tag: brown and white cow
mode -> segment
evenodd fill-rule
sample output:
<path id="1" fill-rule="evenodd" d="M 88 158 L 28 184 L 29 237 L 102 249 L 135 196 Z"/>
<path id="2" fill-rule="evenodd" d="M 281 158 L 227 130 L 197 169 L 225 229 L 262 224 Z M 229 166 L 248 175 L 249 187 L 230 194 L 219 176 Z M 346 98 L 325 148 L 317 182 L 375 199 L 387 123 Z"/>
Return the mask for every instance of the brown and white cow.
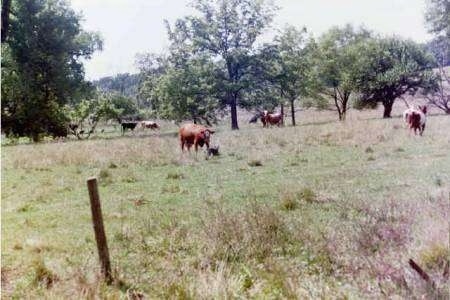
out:
<path id="1" fill-rule="evenodd" d="M 210 137 L 215 131 L 211 129 L 204 126 L 190 123 L 182 126 L 179 131 L 179 136 L 180 140 L 181 150 L 184 151 L 185 144 L 189 151 L 192 145 L 194 145 L 196 153 L 198 150 L 198 146 L 203 147 L 204 143 L 209 150 Z"/>
<path id="2" fill-rule="evenodd" d="M 270 125 L 274 125 L 281 126 L 283 123 L 283 115 L 280 113 L 269 113 L 266 109 L 263 113 L 262 120 L 264 119 L 263 123 L 263 127 L 267 127 Z"/>
<path id="3" fill-rule="evenodd" d="M 156 122 L 152 121 L 141 121 L 141 126 L 143 129 L 148 128 L 153 130 L 160 129 L 160 127 Z"/>
<path id="4" fill-rule="evenodd" d="M 418 109 L 414 108 L 408 108 L 403 114 L 404 121 L 408 124 L 408 126 L 411 131 L 413 130 L 416 135 L 418 130 L 420 135 L 422 135 L 424 131 L 426 122 L 426 118 L 427 108 L 424 104 L 424 106 L 419 106 Z"/>

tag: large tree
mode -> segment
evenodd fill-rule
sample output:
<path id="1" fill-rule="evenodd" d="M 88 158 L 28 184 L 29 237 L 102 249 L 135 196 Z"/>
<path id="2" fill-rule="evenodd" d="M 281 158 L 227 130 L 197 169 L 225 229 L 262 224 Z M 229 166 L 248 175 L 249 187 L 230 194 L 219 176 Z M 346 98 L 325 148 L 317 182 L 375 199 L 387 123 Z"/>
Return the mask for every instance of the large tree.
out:
<path id="1" fill-rule="evenodd" d="M 275 37 L 275 46 L 272 51 L 264 51 L 269 55 L 262 55 L 265 60 L 265 64 L 269 66 L 268 77 L 269 82 L 279 91 L 282 104 L 286 99 L 290 105 L 292 125 L 296 126 L 295 113 L 295 101 L 300 99 L 303 96 L 314 96 L 316 91 L 318 79 L 316 70 L 314 67 L 314 53 L 316 49 L 314 40 L 307 37 L 305 27 L 301 30 L 291 26 L 287 26 L 279 35 Z"/>
<path id="2" fill-rule="evenodd" d="M 364 53 L 359 60 L 360 67 L 357 84 L 361 95 L 361 101 L 366 104 L 370 105 L 379 102 L 383 103 L 384 109 L 383 118 L 390 118 L 393 105 L 395 100 L 406 94 L 414 95 L 421 88 L 425 88 L 435 83 L 436 77 L 432 70 L 435 62 L 431 54 L 427 53 L 423 47 L 412 41 L 393 37 L 385 38 L 380 37 L 372 39 L 361 45 L 359 52 Z"/>
<path id="3" fill-rule="evenodd" d="M 66 103 L 75 102 L 88 94 L 92 91 L 91 85 L 84 80 L 84 71 L 82 63 L 82 58 L 89 58 L 94 51 L 101 48 L 101 41 L 97 34 L 89 33 L 82 30 L 80 23 L 80 16 L 74 12 L 66 1 L 60 0 L 22 0 L 11 2 L 9 13 L 9 23 L 6 41 L 2 45 L 2 130 L 7 134 L 32 137 L 34 141 L 38 140 L 41 134 L 64 135 L 67 119 L 61 108 Z"/>
<path id="4" fill-rule="evenodd" d="M 165 74 L 159 77 L 155 86 L 152 91 L 153 98 L 159 99 L 154 103 L 160 117 L 175 120 L 179 122 L 183 120 L 191 120 L 195 123 L 205 123 L 209 125 L 216 120 L 216 114 L 220 107 L 220 103 L 214 98 L 216 89 L 214 77 L 215 68 L 213 63 L 204 58 L 192 58 L 185 61 L 180 65 L 176 64 L 169 66 Z"/>
<path id="5" fill-rule="evenodd" d="M 350 98 L 357 90 L 357 79 L 359 67 L 359 57 L 366 54 L 359 52 L 358 46 L 364 42 L 371 36 L 370 32 L 362 28 L 356 29 L 350 25 L 348 25 L 342 28 L 334 27 L 320 37 L 319 42 L 319 58 L 318 63 L 320 72 L 320 76 L 323 86 L 325 95 L 332 98 L 338 112 L 339 120 L 345 120 L 347 109 L 348 111 Z"/>
<path id="6" fill-rule="evenodd" d="M 445 67 L 450 65 L 450 1 L 446 0 L 427 0 L 427 8 L 425 16 L 430 33 L 434 34 L 434 39 L 428 43 L 428 47 L 435 57 L 438 64 L 438 79 L 435 85 L 431 85 L 424 89 L 424 93 L 430 104 L 431 104 L 444 111 L 445 113 L 450 114 L 450 76 Z"/>
<path id="7" fill-rule="evenodd" d="M 231 129 L 239 129 L 237 115 L 238 100 L 248 86 L 249 82 L 245 77 L 249 75 L 251 61 L 249 57 L 253 54 L 255 41 L 265 30 L 271 22 L 276 8 L 270 1 L 264 0 L 255 1 L 251 0 L 195 0 L 193 6 L 198 12 L 198 14 L 177 21 L 174 30 L 169 30 L 170 34 L 184 35 L 195 53 L 204 53 L 222 67 L 223 71 L 217 73 L 216 79 L 222 82 L 218 85 L 222 88 L 222 99 L 231 109 Z"/>

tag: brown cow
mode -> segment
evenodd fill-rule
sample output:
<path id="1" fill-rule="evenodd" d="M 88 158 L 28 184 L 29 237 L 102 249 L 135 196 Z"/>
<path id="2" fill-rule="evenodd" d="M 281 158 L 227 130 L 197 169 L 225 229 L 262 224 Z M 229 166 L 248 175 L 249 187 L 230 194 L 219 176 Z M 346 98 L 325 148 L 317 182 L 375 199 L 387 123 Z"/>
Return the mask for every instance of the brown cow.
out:
<path id="1" fill-rule="evenodd" d="M 404 118 L 407 123 L 409 125 L 410 131 L 411 129 L 416 135 L 418 130 L 421 136 L 424 132 L 426 121 L 427 106 L 419 106 L 418 109 L 410 108 L 404 112 Z"/>
<path id="2" fill-rule="evenodd" d="M 266 109 L 263 113 L 262 120 L 264 119 L 263 123 L 263 127 L 269 126 L 270 125 L 274 125 L 281 126 L 283 122 L 283 115 L 280 113 L 269 113 Z"/>
<path id="3" fill-rule="evenodd" d="M 153 130 L 160 129 L 160 127 L 156 122 L 152 121 L 142 121 L 141 123 L 141 127 L 144 128 L 142 129 L 149 128 Z"/>
<path id="4" fill-rule="evenodd" d="M 179 132 L 180 144 L 183 152 L 185 144 L 190 152 L 190 146 L 194 145 L 196 153 L 198 150 L 198 146 L 203 147 L 204 144 L 206 144 L 208 150 L 209 149 L 210 135 L 214 133 L 215 131 L 209 128 L 199 125 L 190 123 L 184 125 L 180 128 Z"/>

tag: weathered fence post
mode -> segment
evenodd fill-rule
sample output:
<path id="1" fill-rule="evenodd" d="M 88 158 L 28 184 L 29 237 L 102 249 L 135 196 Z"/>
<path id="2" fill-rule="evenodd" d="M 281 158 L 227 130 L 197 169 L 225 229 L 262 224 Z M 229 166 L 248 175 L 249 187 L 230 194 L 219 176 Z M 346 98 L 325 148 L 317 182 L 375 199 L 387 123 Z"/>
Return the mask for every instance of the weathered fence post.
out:
<path id="1" fill-rule="evenodd" d="M 87 180 L 87 185 L 89 193 L 92 216 L 93 225 L 98 252 L 101 265 L 101 270 L 104 277 L 107 283 L 110 284 L 112 281 L 111 267 L 108 248 L 107 243 L 102 216 L 101 205 L 97 185 L 97 179 L 94 177 L 92 177 Z"/>

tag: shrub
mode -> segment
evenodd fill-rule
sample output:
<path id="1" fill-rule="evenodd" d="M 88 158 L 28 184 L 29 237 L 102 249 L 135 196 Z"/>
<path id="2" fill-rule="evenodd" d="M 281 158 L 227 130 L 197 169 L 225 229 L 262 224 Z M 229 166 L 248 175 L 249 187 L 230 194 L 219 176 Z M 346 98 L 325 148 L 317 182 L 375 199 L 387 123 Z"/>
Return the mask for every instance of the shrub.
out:
<path id="1" fill-rule="evenodd" d="M 443 270 L 446 264 L 448 264 L 450 252 L 450 249 L 442 243 L 435 243 L 428 248 L 421 251 L 420 256 L 420 260 L 427 269 L 434 270 Z"/>
<path id="2" fill-rule="evenodd" d="M 281 208 L 288 211 L 293 210 L 295 210 L 298 206 L 298 202 L 294 193 L 288 192 L 282 192 L 280 195 L 280 202 Z"/>

